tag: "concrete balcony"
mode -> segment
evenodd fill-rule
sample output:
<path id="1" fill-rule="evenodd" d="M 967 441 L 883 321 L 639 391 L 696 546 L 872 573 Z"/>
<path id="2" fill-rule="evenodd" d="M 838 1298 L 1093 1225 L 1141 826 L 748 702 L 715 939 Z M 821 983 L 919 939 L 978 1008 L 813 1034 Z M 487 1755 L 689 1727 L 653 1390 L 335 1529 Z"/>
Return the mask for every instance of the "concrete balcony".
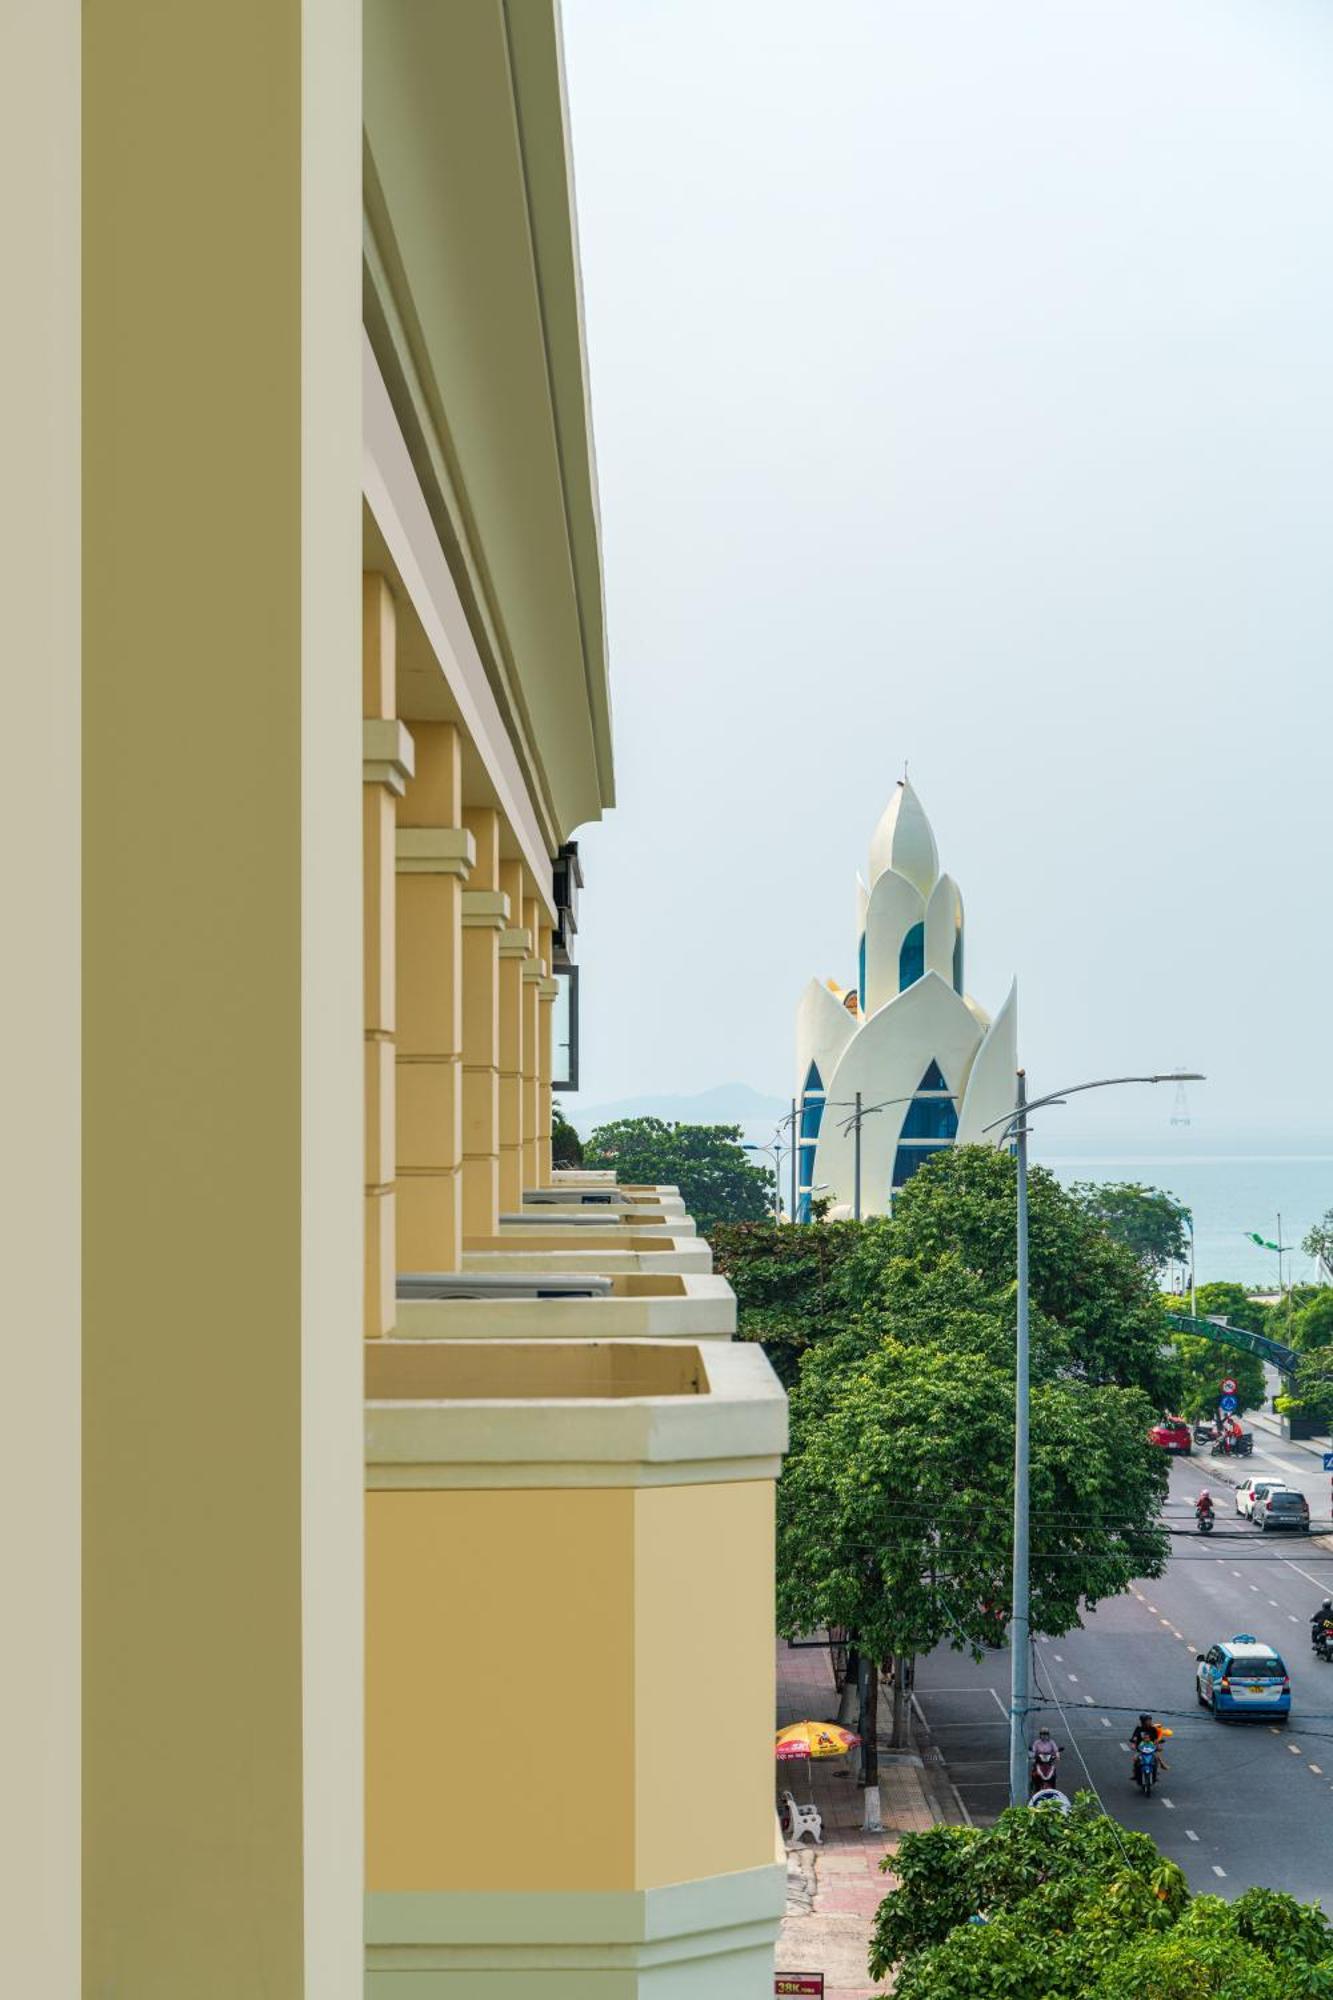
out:
<path id="1" fill-rule="evenodd" d="M 712 1274 L 628 1274 L 610 1278 L 608 1295 L 591 1298 L 398 1299 L 394 1338 L 401 1340 L 567 1340 L 583 1338 L 629 1340 L 731 1340 L 738 1320 L 735 1295 L 726 1279 Z"/>
<path id="2" fill-rule="evenodd" d="M 682 1210 L 678 1213 L 643 1204 L 629 1206 L 560 1204 L 535 1204 L 518 1211 L 500 1213 L 498 1220 L 501 1235 L 514 1235 L 520 1230 L 567 1228 L 632 1229 L 638 1233 L 692 1237 L 697 1234 L 697 1224 Z"/>
<path id="3" fill-rule="evenodd" d="M 511 1234 L 463 1239 L 463 1270 L 581 1272 L 608 1274 L 711 1273 L 712 1252 L 704 1238 L 642 1232 L 610 1225 L 605 1230 L 555 1226 L 549 1229 L 522 1227 Z"/>
<path id="4" fill-rule="evenodd" d="M 613 1184 L 595 1187 L 555 1184 L 546 1188 L 524 1190 L 523 1197 L 525 1207 L 555 1208 L 562 1211 L 591 1209 L 605 1211 L 637 1213 L 645 1209 L 662 1211 L 673 1216 L 686 1214 L 684 1200 L 672 1189 L 657 1190 L 621 1188 Z"/>
<path id="5" fill-rule="evenodd" d="M 462 2000 L 481 1991 L 564 2000 L 587 1994 L 610 2000 L 769 2000 L 773 1945 L 784 1898 L 784 1869 L 772 1858 L 773 1486 L 786 1436 L 785 1399 L 760 1349 L 731 1343 L 418 1341 L 372 1342 L 367 1351 L 367 2000 Z"/>

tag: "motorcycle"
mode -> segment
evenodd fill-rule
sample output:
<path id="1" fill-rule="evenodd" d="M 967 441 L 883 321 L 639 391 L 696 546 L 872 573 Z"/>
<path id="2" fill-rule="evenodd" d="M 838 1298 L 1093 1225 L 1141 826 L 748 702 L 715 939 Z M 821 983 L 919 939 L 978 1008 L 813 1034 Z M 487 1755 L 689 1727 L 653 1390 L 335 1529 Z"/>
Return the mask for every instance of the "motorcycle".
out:
<path id="1" fill-rule="evenodd" d="M 1029 1798 L 1038 1792 L 1056 1788 L 1060 1745 L 1053 1752 L 1042 1755 L 1034 1753 L 1031 1760 L 1029 1776 Z"/>
<path id="2" fill-rule="evenodd" d="M 1311 1636 L 1312 1649 L 1316 1657 L 1327 1663 L 1333 1663 L 1333 1628 L 1324 1625 L 1312 1629 Z"/>
<path id="3" fill-rule="evenodd" d="M 1210 1509 L 1196 1512 L 1196 1524 L 1198 1532 L 1205 1535 L 1210 1534 L 1214 1526 L 1214 1512 Z"/>
<path id="4" fill-rule="evenodd" d="M 1150 1796 L 1158 1778 L 1158 1744 L 1146 1738 L 1136 1747 L 1133 1779 L 1145 1796 Z"/>
<path id="5" fill-rule="evenodd" d="M 1252 1433 L 1247 1432 L 1231 1439 L 1220 1439 L 1211 1445 L 1210 1456 L 1215 1457 L 1229 1456 L 1236 1457 L 1247 1457 L 1252 1455 L 1254 1446 Z"/>

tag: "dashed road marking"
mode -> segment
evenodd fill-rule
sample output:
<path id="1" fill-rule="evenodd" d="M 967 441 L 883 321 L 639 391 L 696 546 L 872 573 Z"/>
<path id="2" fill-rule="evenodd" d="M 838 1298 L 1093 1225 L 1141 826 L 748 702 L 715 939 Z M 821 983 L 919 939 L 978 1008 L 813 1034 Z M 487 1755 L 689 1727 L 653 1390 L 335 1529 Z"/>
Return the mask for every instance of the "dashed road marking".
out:
<path id="1" fill-rule="evenodd" d="M 1077 1684 L 1078 1676 L 1071 1672 L 1067 1672 L 1067 1678 L 1073 1683 Z"/>
<path id="2" fill-rule="evenodd" d="M 1053 1656 L 1056 1661 L 1063 1664 L 1063 1656 L 1057 1653 L 1056 1652 Z"/>
<path id="3" fill-rule="evenodd" d="M 1190 1643 L 1186 1642 L 1187 1646 L 1187 1651 L 1193 1655 L 1197 1655 L 1197 1649 Z"/>
<path id="4" fill-rule="evenodd" d="M 1252 1583 L 1248 1586 L 1251 1591 L 1257 1594 L 1259 1593 L 1259 1587 Z"/>
<path id="5" fill-rule="evenodd" d="M 1233 1569 L 1233 1576 L 1240 1578 L 1243 1574 L 1237 1569 Z"/>
<path id="6" fill-rule="evenodd" d="M 1293 1744 L 1288 1744 L 1288 1749 L 1291 1754 L 1302 1755 L 1303 1753 L 1299 1745 Z"/>
<path id="7" fill-rule="evenodd" d="M 1085 1695 L 1081 1698 L 1086 1705 L 1094 1705 L 1094 1698 L 1089 1695 Z"/>
<path id="8" fill-rule="evenodd" d="M 1290 1622 L 1299 1622 L 1295 1614 L 1287 1614 Z"/>
<path id="9" fill-rule="evenodd" d="M 1165 1617 L 1159 1617 L 1159 1623 L 1164 1627 L 1170 1630 L 1170 1621 Z"/>
<path id="10" fill-rule="evenodd" d="M 1167 1810 L 1175 1810 L 1174 1803 L 1171 1799 L 1159 1794 L 1161 1803 Z"/>
<path id="11" fill-rule="evenodd" d="M 1226 1879 L 1226 1871 L 1217 1864 L 1213 1864 L 1213 1872 L 1219 1879 Z"/>
<path id="12" fill-rule="evenodd" d="M 1102 1726 L 1109 1729 L 1112 1726 L 1109 1718 L 1103 1716 L 1100 1719 Z"/>
<path id="13" fill-rule="evenodd" d="M 1193 1829 L 1186 1829 L 1186 1838 L 1191 1841 L 1196 1843 L 1200 1840 L 1198 1835 Z"/>
<path id="14" fill-rule="evenodd" d="M 1311 1762 L 1308 1767 L 1313 1774 L 1323 1776 L 1322 1768 Z"/>

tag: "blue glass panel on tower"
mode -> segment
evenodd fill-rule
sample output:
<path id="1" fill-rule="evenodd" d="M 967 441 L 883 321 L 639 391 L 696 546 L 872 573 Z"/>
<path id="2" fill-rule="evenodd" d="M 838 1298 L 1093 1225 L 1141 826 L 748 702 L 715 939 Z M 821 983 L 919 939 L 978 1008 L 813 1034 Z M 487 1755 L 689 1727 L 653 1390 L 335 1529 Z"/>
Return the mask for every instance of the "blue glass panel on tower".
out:
<path id="1" fill-rule="evenodd" d="M 947 1092 L 949 1087 L 937 1062 L 932 1060 L 917 1086 L 920 1095 L 914 1096 L 902 1125 L 900 1137 L 901 1141 L 951 1140 L 956 1137 L 958 1126 L 957 1107 L 948 1096 L 923 1094 Z"/>
<path id="2" fill-rule="evenodd" d="M 961 996 L 964 992 L 964 944 L 962 928 L 956 931 L 953 952 L 953 987 L 955 992 Z"/>
<path id="3" fill-rule="evenodd" d="M 863 930 L 860 937 L 858 951 L 858 1002 L 861 1011 L 864 1015 L 866 1004 L 866 936 Z"/>
<path id="4" fill-rule="evenodd" d="M 925 927 L 923 922 L 916 922 L 907 932 L 901 945 L 899 957 L 899 990 L 904 991 L 923 977 L 925 968 Z"/>
<path id="5" fill-rule="evenodd" d="M 950 1141 L 928 1143 L 900 1144 L 896 1152 L 891 1185 L 894 1190 L 901 1188 L 923 1162 L 934 1153 L 949 1150 Z"/>

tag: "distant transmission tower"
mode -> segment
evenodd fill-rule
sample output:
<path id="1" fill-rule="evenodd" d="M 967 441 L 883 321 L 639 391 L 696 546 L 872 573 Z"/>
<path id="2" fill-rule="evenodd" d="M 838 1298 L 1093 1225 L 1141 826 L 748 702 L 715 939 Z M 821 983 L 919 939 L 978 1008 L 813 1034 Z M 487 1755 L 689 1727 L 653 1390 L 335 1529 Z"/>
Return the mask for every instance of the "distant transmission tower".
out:
<path id="1" fill-rule="evenodd" d="M 1191 1120 L 1185 1084 L 1182 1082 L 1177 1084 L 1169 1122 L 1174 1127 L 1189 1127 Z M 1184 1065 L 1177 1065 L 1179 1069 Z"/>

